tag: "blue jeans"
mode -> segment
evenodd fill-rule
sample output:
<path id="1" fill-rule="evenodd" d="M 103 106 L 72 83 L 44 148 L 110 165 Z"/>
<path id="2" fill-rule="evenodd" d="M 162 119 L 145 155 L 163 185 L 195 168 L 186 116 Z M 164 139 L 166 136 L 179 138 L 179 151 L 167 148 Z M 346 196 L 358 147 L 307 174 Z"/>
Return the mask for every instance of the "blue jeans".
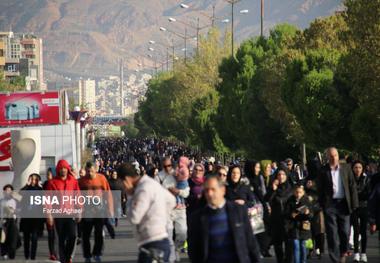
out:
<path id="1" fill-rule="evenodd" d="M 170 250 L 169 238 L 168 240 L 167 238 L 165 239 L 148 243 L 141 246 L 143 248 L 147 250 L 151 249 L 155 249 L 160 250 L 164 252 L 164 262 L 169 262 Z M 152 258 L 147 254 L 141 251 L 139 253 L 138 259 L 138 263 L 150 263 L 152 262 Z"/>
<path id="2" fill-rule="evenodd" d="M 294 263 L 306 263 L 307 255 L 306 240 L 302 240 L 294 239 L 293 242 L 293 249 Z"/>

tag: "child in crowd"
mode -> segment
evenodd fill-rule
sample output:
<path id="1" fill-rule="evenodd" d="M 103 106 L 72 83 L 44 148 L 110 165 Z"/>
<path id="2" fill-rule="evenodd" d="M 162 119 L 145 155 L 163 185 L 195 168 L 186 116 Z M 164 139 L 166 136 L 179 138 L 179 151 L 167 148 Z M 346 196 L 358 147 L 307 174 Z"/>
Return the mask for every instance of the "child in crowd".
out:
<path id="1" fill-rule="evenodd" d="M 312 210 L 310 205 L 309 200 L 305 194 L 304 186 L 300 185 L 296 185 L 294 188 L 294 194 L 288 200 L 286 205 L 287 231 L 289 239 L 293 244 L 293 263 L 306 263 L 307 258 L 307 254 L 306 241 L 311 238 L 311 228 Z"/>

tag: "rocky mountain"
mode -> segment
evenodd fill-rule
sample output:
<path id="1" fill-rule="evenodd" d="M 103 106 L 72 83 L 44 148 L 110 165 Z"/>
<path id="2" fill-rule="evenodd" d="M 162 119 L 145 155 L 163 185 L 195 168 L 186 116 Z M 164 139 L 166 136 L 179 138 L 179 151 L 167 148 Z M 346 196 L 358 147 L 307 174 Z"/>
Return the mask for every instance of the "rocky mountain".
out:
<path id="1" fill-rule="evenodd" d="M 6 31 L 11 28 L 14 32 L 32 32 L 44 39 L 44 58 L 46 71 L 69 76 L 101 76 L 118 73 L 118 61 L 123 57 L 127 70 L 133 70 L 140 66 L 147 68 L 153 65 L 153 60 L 147 57 L 149 40 L 169 44 L 173 38 L 175 45 L 181 45 L 183 40 L 168 33 L 159 31 L 159 27 L 163 26 L 173 31 L 184 34 L 185 25 L 177 22 L 181 21 L 195 26 L 197 16 L 201 26 L 210 24 L 214 6 L 217 25 L 223 29 L 229 25 L 220 21 L 231 17 L 231 6 L 224 0 L 75 0 L 0 0 L 0 31 Z M 331 15 L 334 11 L 342 8 L 342 0 L 265 0 L 265 33 L 277 23 L 288 22 L 305 28 L 316 17 Z M 259 34 L 260 22 L 260 0 L 242 0 L 235 5 L 235 36 L 237 41 Z M 156 52 L 166 53 L 166 49 L 156 44 Z M 191 8 L 185 9 L 180 7 L 181 2 Z M 176 22 L 168 22 L 169 17 L 177 18 Z M 195 34 L 195 30 L 189 27 L 188 34 Z M 248 9 L 250 13 L 242 14 L 238 11 Z M 183 47 L 179 46 L 177 52 L 179 53 Z"/>

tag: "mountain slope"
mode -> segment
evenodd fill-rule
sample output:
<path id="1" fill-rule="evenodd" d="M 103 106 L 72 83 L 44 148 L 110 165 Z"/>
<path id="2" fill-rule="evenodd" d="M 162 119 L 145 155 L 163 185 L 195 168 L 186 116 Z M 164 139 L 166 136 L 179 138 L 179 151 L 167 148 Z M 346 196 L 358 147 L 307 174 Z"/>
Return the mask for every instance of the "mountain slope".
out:
<path id="1" fill-rule="evenodd" d="M 146 67 L 154 65 L 146 56 L 149 39 L 168 44 L 171 38 L 158 30 L 159 26 L 169 27 L 175 32 L 184 32 L 184 26 L 179 23 L 169 24 L 167 19 L 171 16 L 195 24 L 195 18 L 199 16 L 201 25 L 210 24 L 211 20 L 197 11 L 185 10 L 179 7 L 180 2 L 191 5 L 193 9 L 198 9 L 211 16 L 212 12 L 212 7 L 215 3 L 216 16 L 222 18 L 229 18 L 231 14 L 230 6 L 223 0 L 191 0 L 186 1 L 168 0 L 32 0 L 2 0 L 0 4 L 0 31 L 6 31 L 11 28 L 14 32 L 33 32 L 44 39 L 44 48 L 45 70 L 70 76 L 100 76 L 117 73 L 119 59 L 124 57 L 128 70 L 134 70 L 140 62 Z M 276 23 L 289 22 L 305 28 L 316 17 L 330 15 L 341 6 L 341 0 L 270 0 L 265 2 L 265 32 Z M 237 41 L 259 33 L 260 9 L 260 0 L 243 0 L 236 5 L 236 21 L 235 28 Z M 250 9 L 249 13 L 245 15 L 238 14 L 240 9 Z M 175 38 L 175 44 L 181 44 L 182 40 Z M 222 29 L 228 25 L 217 23 Z M 194 30 L 189 29 L 189 34 L 195 34 Z M 161 53 L 167 52 L 161 48 Z"/>

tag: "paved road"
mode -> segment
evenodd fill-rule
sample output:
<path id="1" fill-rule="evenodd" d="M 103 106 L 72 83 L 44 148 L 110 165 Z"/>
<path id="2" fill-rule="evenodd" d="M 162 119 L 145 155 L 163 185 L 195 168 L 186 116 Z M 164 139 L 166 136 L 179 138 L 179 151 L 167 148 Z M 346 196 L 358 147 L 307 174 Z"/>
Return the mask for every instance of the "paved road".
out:
<path id="1" fill-rule="evenodd" d="M 115 239 L 110 239 L 107 232 L 106 235 L 105 246 L 102 261 L 110 263 L 117 263 L 121 262 L 128 263 L 136 262 L 137 256 L 137 246 L 134 237 L 133 228 L 125 219 L 121 219 L 116 231 L 117 231 L 117 235 Z M 377 240 L 374 236 L 369 236 L 369 246 L 368 250 L 369 262 L 378 263 L 380 262 L 380 252 Z M 39 242 L 37 261 L 44 261 L 48 258 L 47 237 L 43 237 Z M 82 247 L 79 245 L 76 250 L 74 262 L 84 262 L 82 255 Z M 17 251 L 16 262 L 22 262 L 23 256 L 23 249 L 21 248 Z M 329 262 L 326 254 L 323 260 L 309 260 L 308 262 L 312 263 Z M 276 263 L 275 258 L 263 259 L 263 263 Z M 189 262 L 185 257 L 181 262 Z M 352 260 L 347 261 L 352 263 Z M 30 261 L 35 263 L 36 261 Z"/>

